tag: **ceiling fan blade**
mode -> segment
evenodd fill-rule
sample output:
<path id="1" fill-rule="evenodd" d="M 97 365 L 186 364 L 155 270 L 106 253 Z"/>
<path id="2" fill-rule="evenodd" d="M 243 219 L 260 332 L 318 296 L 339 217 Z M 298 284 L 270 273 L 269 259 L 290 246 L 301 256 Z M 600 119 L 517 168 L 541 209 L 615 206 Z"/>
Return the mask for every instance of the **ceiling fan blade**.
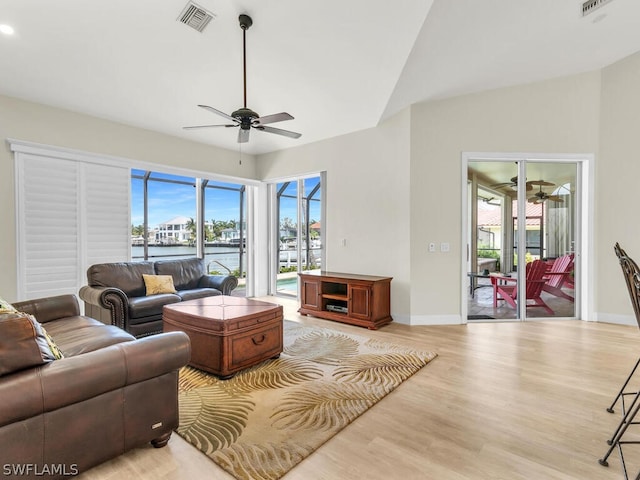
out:
<path id="1" fill-rule="evenodd" d="M 262 125 L 279 122 L 294 119 L 294 117 L 289 114 L 285 112 L 281 112 L 276 114 L 268 115 L 254 119 L 254 123 Z"/>
<path id="2" fill-rule="evenodd" d="M 186 129 L 198 129 L 202 128 L 219 127 L 236 127 L 239 125 L 235 124 L 216 124 L 214 125 L 206 125 L 186 126 L 181 128 Z"/>
<path id="3" fill-rule="evenodd" d="M 532 185 L 541 186 L 553 186 L 556 184 L 549 182 L 547 182 L 543 180 L 540 180 L 536 181 L 531 181 L 527 183 L 531 183 Z"/>
<path id="4" fill-rule="evenodd" d="M 546 198 L 555 202 L 562 203 L 564 200 L 559 196 L 555 195 L 551 195 Z"/>
<path id="5" fill-rule="evenodd" d="M 258 125 L 253 128 L 265 131 L 269 133 L 273 133 L 295 139 L 302 137 L 300 133 L 290 131 L 272 127 Z"/>
<path id="6" fill-rule="evenodd" d="M 238 138 L 237 142 L 240 143 L 246 143 L 250 140 L 249 139 L 250 130 L 241 128 L 238 134 Z"/>
<path id="7" fill-rule="evenodd" d="M 489 185 L 493 188 L 499 188 L 507 186 L 510 186 L 515 185 L 511 182 L 502 182 L 504 183 L 500 183 Z"/>
<path id="8" fill-rule="evenodd" d="M 235 118 L 229 115 L 210 106 L 204 105 L 199 105 L 197 106 L 219 115 L 227 119 L 236 123 L 240 122 Z"/>

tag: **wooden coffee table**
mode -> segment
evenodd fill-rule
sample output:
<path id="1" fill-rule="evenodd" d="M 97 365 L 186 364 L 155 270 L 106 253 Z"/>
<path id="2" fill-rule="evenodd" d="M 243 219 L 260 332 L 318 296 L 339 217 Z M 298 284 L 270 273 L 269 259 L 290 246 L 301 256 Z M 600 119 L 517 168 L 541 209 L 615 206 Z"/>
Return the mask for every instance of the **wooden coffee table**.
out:
<path id="1" fill-rule="evenodd" d="M 223 296 L 213 296 L 163 306 L 163 331 L 182 331 L 188 334 L 191 340 L 192 355 L 190 365 L 214 374 L 223 379 L 229 378 L 239 371 L 271 358 L 277 358 L 283 349 L 283 306 L 241 297 Z"/>

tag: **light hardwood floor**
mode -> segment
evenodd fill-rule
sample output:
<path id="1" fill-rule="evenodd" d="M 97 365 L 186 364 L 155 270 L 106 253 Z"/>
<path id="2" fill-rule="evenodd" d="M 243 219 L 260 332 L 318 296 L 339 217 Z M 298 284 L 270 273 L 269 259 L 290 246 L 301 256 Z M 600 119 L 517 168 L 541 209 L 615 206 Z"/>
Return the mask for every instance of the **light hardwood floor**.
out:
<path id="1" fill-rule="evenodd" d="M 302 479 L 506 479 L 624 479 L 617 452 L 611 455 L 608 469 L 599 465 L 598 460 L 608 448 L 606 442 L 621 417 L 605 411 L 640 352 L 640 333 L 637 328 L 577 321 L 544 321 L 525 323 L 475 323 L 464 326 L 411 327 L 394 323 L 374 331 L 297 315 L 294 301 L 269 297 L 285 306 L 285 318 L 313 325 L 372 336 L 381 340 L 437 352 L 437 358 L 321 447 L 285 476 L 285 480 Z M 191 480 L 232 478 L 196 449 L 174 434 L 166 448 L 140 448 L 101 465 L 78 477 L 82 480 L 141 479 Z M 640 444 L 625 448 L 631 478 L 640 468 Z M 640 388 L 640 377 L 634 384 Z"/>

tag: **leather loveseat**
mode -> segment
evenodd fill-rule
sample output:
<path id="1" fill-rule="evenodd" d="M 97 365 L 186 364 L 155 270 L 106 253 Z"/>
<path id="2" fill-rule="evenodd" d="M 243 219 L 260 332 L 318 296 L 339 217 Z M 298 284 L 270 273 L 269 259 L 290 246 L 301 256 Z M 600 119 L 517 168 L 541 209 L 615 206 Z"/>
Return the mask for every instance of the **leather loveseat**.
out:
<path id="1" fill-rule="evenodd" d="M 137 337 L 141 337 L 162 332 L 162 309 L 164 305 L 194 299 L 217 295 L 229 295 L 237 287 L 238 281 L 236 277 L 229 275 L 207 275 L 204 260 L 199 258 L 188 258 L 176 260 L 108 263 L 92 265 L 87 272 L 88 285 L 81 288 L 79 294 L 85 305 L 85 314 L 109 324 L 115 325 Z M 163 293 L 148 295 L 145 280 L 146 275 L 172 276 L 174 293 Z"/>
<path id="2" fill-rule="evenodd" d="M 74 295 L 63 295 L 12 304 L 19 312 L 8 312 L 6 303 L 0 314 L 0 434 L 0 462 L 3 478 L 58 479 L 81 473 L 96 465 L 149 442 L 157 447 L 165 446 L 178 424 L 177 382 L 179 369 L 189 361 L 191 352 L 189 338 L 181 332 L 166 333 L 138 340 L 117 327 L 80 315 L 78 300 Z M 56 344 L 64 358 L 55 359 Z"/>

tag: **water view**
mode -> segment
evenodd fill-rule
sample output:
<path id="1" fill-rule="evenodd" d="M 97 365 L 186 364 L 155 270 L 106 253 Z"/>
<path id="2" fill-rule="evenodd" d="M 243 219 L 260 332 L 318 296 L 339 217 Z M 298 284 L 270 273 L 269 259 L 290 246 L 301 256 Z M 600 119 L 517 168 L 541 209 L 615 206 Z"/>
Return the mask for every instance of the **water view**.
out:
<path id="1" fill-rule="evenodd" d="M 205 248 L 205 260 L 206 264 L 210 265 L 209 270 L 214 271 L 225 272 L 225 270 L 220 264 L 223 265 L 233 272 L 239 269 L 239 249 L 236 247 L 217 247 L 209 246 Z M 196 248 L 189 246 L 149 246 L 148 251 L 149 260 L 158 260 L 173 259 L 196 255 Z M 144 247 L 140 246 L 131 246 L 132 261 L 141 261 L 144 257 Z M 218 264 L 210 262 L 220 262 Z"/>

